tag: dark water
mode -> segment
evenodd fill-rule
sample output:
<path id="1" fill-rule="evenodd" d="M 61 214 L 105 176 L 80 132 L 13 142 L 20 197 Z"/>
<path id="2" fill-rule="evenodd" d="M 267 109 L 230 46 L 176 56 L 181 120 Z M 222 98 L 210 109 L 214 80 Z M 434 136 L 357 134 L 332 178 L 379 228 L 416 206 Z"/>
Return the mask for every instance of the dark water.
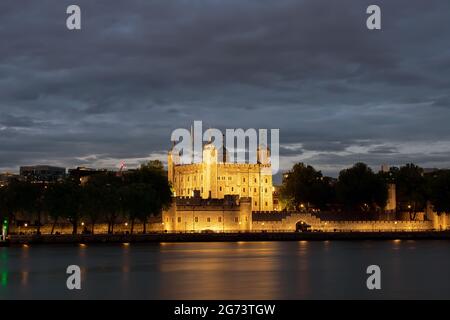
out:
<path id="1" fill-rule="evenodd" d="M 303 242 L 188 243 L 123 245 L 54 246 L 39 246 L 0 248 L 0 299 L 74 299 L 78 298 L 101 299 L 326 299 L 336 298 L 340 299 L 421 298 L 450 298 L 450 241 L 407 241 Z M 70 292 L 66 287 L 66 267 L 73 264 L 80 265 L 82 272 L 82 290 Z M 382 273 L 382 291 L 369 291 L 366 287 L 366 267 L 372 264 L 380 265 Z"/>

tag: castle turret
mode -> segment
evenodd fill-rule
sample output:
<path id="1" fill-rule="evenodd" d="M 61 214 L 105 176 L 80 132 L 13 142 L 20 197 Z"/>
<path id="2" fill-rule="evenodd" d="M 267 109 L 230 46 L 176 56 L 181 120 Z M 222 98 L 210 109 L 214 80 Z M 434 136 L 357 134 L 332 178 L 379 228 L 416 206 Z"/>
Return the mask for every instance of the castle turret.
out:
<path id="1" fill-rule="evenodd" d="M 168 179 L 169 183 L 174 184 L 174 169 L 173 156 L 172 151 L 171 149 L 168 153 Z"/>
<path id="2" fill-rule="evenodd" d="M 215 147 L 213 143 L 209 143 L 204 146 L 203 151 L 203 163 L 202 163 L 204 175 L 203 180 L 203 198 L 217 198 L 217 171 L 218 155 L 218 151 Z"/>
<path id="3" fill-rule="evenodd" d="M 260 145 L 257 150 L 257 163 L 262 164 L 269 164 L 270 162 L 270 151 L 268 147 Z"/>

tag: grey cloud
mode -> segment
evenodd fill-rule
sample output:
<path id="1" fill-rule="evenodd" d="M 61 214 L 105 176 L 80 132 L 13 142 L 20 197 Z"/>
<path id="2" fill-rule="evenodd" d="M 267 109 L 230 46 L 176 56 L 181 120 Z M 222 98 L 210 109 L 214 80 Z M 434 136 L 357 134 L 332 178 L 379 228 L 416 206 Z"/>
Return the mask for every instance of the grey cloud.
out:
<path id="1" fill-rule="evenodd" d="M 382 8 L 383 30 L 370 33 L 365 27 L 365 9 L 372 1 L 259 0 L 199 1 L 96 1 L 78 0 L 83 16 L 83 28 L 79 33 L 65 30 L 65 8 L 72 2 L 51 0 L 17 2 L 7 0 L 0 3 L 0 169 L 13 169 L 24 163 L 53 161 L 68 166 L 89 162 L 89 154 L 107 159 L 144 158 L 151 154 L 162 153 L 170 146 L 169 137 L 172 129 L 189 126 L 193 120 L 203 120 L 205 127 L 232 128 L 280 128 L 281 145 L 302 144 L 302 150 L 282 149 L 281 155 L 300 158 L 307 152 L 316 152 L 314 163 L 333 173 L 338 172 L 338 166 L 364 160 L 371 164 L 407 160 L 422 164 L 434 163 L 445 167 L 450 161 L 443 157 L 422 153 L 404 154 L 394 145 L 414 141 L 450 141 L 448 88 L 450 84 L 448 1 L 377 1 Z M 349 147 L 389 146 L 369 149 L 366 154 L 341 155 Z"/>

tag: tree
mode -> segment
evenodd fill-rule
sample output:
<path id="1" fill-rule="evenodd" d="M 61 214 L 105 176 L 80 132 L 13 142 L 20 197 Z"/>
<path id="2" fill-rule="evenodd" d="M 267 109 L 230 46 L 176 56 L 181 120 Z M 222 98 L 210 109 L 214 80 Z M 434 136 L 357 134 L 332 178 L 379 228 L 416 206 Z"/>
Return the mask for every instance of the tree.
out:
<path id="1" fill-rule="evenodd" d="M 423 173 L 423 169 L 416 165 L 412 164 L 408 164 L 399 168 L 395 181 L 397 198 L 400 204 L 400 207 L 407 208 L 409 212 L 411 220 L 415 220 L 416 213 L 424 208 L 426 204 L 428 191 L 426 180 Z"/>
<path id="2" fill-rule="evenodd" d="M 13 181 L 9 186 L 0 187 L 0 221 L 4 221 L 5 218 L 8 221 L 10 221 L 13 214 L 17 209 L 17 204 L 16 199 L 13 188 L 11 184 L 15 185 Z"/>
<path id="3" fill-rule="evenodd" d="M 78 229 L 78 224 L 81 217 L 81 186 L 76 182 L 66 178 L 65 180 L 49 185 L 46 194 L 46 199 L 45 201 L 48 212 L 53 217 L 54 223 L 52 230 L 52 233 L 58 217 L 66 218 L 73 226 L 72 233 L 77 235 Z"/>
<path id="4" fill-rule="evenodd" d="M 388 196 L 386 183 L 382 177 L 376 174 L 364 163 L 357 163 L 351 168 L 340 171 L 338 182 L 336 187 L 338 200 L 342 203 L 344 207 L 348 210 L 360 212 L 366 212 L 375 211 L 386 206 Z"/>
<path id="5" fill-rule="evenodd" d="M 36 215 L 36 233 L 40 235 L 41 219 L 42 213 L 44 209 L 44 196 L 47 186 L 39 183 L 20 182 L 18 183 L 19 191 L 19 208 L 27 214 L 31 218 Z"/>
<path id="6" fill-rule="evenodd" d="M 320 171 L 316 171 L 312 166 L 307 166 L 302 163 L 299 163 L 294 165 L 293 169 L 288 174 L 284 180 L 280 192 L 281 198 L 288 203 L 291 203 L 296 209 L 300 206 L 305 206 L 307 209 L 310 205 L 323 208 L 330 202 L 333 196 L 333 190 L 330 179 L 326 177 L 324 177 Z"/>
<path id="7" fill-rule="evenodd" d="M 145 225 L 149 216 L 153 213 L 154 207 L 158 207 L 158 202 L 156 198 L 156 193 L 150 185 L 142 183 L 133 183 L 122 187 L 121 192 L 123 211 L 131 223 L 131 227 L 130 231 L 133 233 L 136 219 L 141 220 L 144 224 L 144 233 L 145 231 Z"/>
<path id="8" fill-rule="evenodd" d="M 108 233 L 112 233 L 115 225 L 115 221 L 120 212 L 120 195 L 118 191 L 123 184 L 122 179 L 112 172 L 104 172 L 91 176 L 85 185 L 82 186 L 81 191 L 82 196 L 81 207 L 84 215 L 88 217 L 91 225 L 91 233 L 93 234 L 95 229 L 95 225 L 99 219 L 105 218 L 108 222 Z"/>
<path id="9" fill-rule="evenodd" d="M 170 185 L 167 178 L 167 175 L 161 162 L 156 160 L 144 164 L 137 170 L 131 172 L 124 175 L 124 183 L 127 188 L 122 189 L 122 196 L 124 212 L 130 218 L 133 230 L 135 220 L 138 219 L 144 224 L 143 231 L 146 232 L 146 224 L 150 216 L 156 216 L 160 214 L 163 209 L 167 209 L 170 205 L 172 200 L 172 194 Z M 134 199 L 135 203 L 130 202 L 130 199 Z"/>
<path id="10" fill-rule="evenodd" d="M 446 212 L 450 212 L 450 170 L 441 170 L 430 178 L 430 198 L 431 202 L 438 214 Z"/>

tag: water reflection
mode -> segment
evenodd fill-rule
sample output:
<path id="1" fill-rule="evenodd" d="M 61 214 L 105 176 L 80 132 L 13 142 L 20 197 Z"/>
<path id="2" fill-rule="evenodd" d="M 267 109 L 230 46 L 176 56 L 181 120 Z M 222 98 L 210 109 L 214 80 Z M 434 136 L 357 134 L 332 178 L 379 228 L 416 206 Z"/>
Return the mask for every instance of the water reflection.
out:
<path id="1" fill-rule="evenodd" d="M 447 241 L 359 241 L 340 242 L 328 241 L 316 242 L 301 241 L 297 242 L 181 243 L 96 245 L 62 246 L 39 246 L 0 248 L 0 298 L 34 298 L 105 299 L 109 298 L 126 299 L 312 299 L 345 298 L 450 298 L 450 255 Z M 379 264 L 383 274 L 383 292 L 370 292 L 365 287 L 366 269 L 369 264 Z M 65 286 L 67 265 L 78 264 L 82 272 L 82 291 L 68 291 Z"/>

